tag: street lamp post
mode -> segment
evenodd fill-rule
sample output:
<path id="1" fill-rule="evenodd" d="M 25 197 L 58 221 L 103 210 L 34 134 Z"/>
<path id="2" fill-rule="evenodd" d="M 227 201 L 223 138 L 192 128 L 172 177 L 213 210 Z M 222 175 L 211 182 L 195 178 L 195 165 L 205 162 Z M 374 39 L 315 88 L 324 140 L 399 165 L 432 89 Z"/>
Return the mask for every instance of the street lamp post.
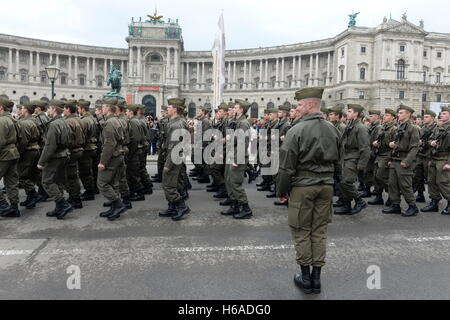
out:
<path id="1" fill-rule="evenodd" d="M 52 92 L 51 99 L 54 99 L 55 95 L 54 90 L 54 84 L 59 75 L 60 71 L 60 69 L 54 65 L 50 65 L 52 66 L 48 66 L 45 68 L 47 75 L 48 78 L 51 82 L 52 88 Z"/>

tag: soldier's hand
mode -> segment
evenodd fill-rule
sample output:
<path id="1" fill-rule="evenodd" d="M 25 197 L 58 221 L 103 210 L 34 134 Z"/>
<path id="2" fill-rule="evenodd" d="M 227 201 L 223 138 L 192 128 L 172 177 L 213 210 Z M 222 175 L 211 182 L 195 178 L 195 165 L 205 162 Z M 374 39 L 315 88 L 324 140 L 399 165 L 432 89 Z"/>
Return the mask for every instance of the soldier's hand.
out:
<path id="1" fill-rule="evenodd" d="M 410 165 L 406 162 L 401 162 L 400 165 L 404 168 L 408 168 L 409 166 Z"/>
<path id="2" fill-rule="evenodd" d="M 444 172 L 445 171 L 449 171 L 450 169 L 450 165 L 449 164 L 445 164 L 443 167 Z"/>
<path id="3" fill-rule="evenodd" d="M 391 168 L 392 162 L 388 162 L 387 165 L 390 169 L 390 166 Z"/>
<path id="4" fill-rule="evenodd" d="M 423 145 L 423 140 L 419 140 L 419 145 Z"/>
<path id="5" fill-rule="evenodd" d="M 233 162 L 232 166 L 236 168 L 237 167 L 239 166 L 237 164 Z"/>
<path id="6" fill-rule="evenodd" d="M 105 170 L 105 166 L 103 164 L 99 164 L 98 167 L 99 170 Z"/>
<path id="7" fill-rule="evenodd" d="M 395 142 L 390 142 L 389 145 L 390 148 L 394 149 L 396 145 Z"/>
<path id="8" fill-rule="evenodd" d="M 432 147 L 437 147 L 437 141 L 435 140 L 433 141 L 431 141 L 430 144 Z"/>
<path id="9" fill-rule="evenodd" d="M 284 141 L 285 137 L 286 136 L 283 136 L 279 139 L 282 141 Z"/>
<path id="10" fill-rule="evenodd" d="M 380 145 L 378 141 L 374 141 L 373 144 L 374 147 L 379 147 Z"/>
<path id="11" fill-rule="evenodd" d="M 38 164 L 37 167 L 38 169 L 43 170 L 44 168 L 45 167 Z"/>
<path id="12" fill-rule="evenodd" d="M 163 171 L 164 169 L 164 172 L 168 173 L 172 170 L 171 169 L 164 167 Z"/>

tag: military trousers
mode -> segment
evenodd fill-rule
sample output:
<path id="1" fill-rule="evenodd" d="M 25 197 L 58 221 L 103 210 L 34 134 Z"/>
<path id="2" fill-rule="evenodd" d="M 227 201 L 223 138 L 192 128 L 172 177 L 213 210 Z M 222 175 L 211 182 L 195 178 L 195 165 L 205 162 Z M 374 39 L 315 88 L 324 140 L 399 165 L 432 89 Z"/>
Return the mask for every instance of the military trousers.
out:
<path id="1" fill-rule="evenodd" d="M 119 182 L 117 186 L 118 188 L 116 191 L 120 194 L 122 198 L 127 197 L 130 195 L 130 190 L 127 177 L 127 164 L 128 152 L 126 149 L 124 157 L 123 155 L 122 158 L 122 164 L 119 168 L 118 170 Z"/>
<path id="2" fill-rule="evenodd" d="M 97 185 L 102 195 L 109 201 L 115 201 L 120 199 L 119 186 L 119 182 L 121 171 L 124 165 L 123 155 L 111 158 L 111 159 L 107 167 L 103 170 L 98 170 L 98 174 Z"/>
<path id="3" fill-rule="evenodd" d="M 225 183 L 224 179 L 225 165 L 223 164 L 211 164 L 209 170 L 210 173 L 214 182 L 214 184 L 218 185 L 222 185 Z"/>
<path id="4" fill-rule="evenodd" d="M 70 197 L 75 199 L 80 198 L 81 194 L 81 187 L 78 168 L 78 160 L 83 156 L 83 151 L 79 151 L 75 152 L 71 151 L 70 154 L 69 160 L 66 167 L 66 183 L 65 187 Z"/>
<path id="5" fill-rule="evenodd" d="M 69 162 L 68 158 L 59 158 L 51 159 L 46 165 L 42 171 L 42 184 L 49 197 L 54 199 L 55 201 L 59 201 L 64 198 L 64 194 L 62 189 L 60 186 L 66 185 L 66 166 Z"/>
<path id="6" fill-rule="evenodd" d="M 373 159 L 371 158 L 368 163 L 366 168 L 364 172 L 364 177 L 363 181 L 367 189 L 373 186 L 374 184 L 375 166 L 375 159 Z"/>
<path id="7" fill-rule="evenodd" d="M 412 186 L 413 175 L 416 164 L 415 162 L 408 167 L 409 168 L 404 168 L 400 165 L 401 161 L 393 160 L 390 167 L 389 184 L 389 197 L 394 205 L 400 205 L 401 201 L 401 194 L 404 197 L 406 202 L 410 205 L 416 205 L 416 202 Z"/>
<path id="8" fill-rule="evenodd" d="M 97 148 L 96 153 L 93 159 L 92 168 L 94 185 L 94 189 L 98 189 L 97 185 L 98 171 L 98 166 L 100 161 L 101 155 L 102 150 L 101 145 L 98 145 L 98 150 Z"/>
<path id="9" fill-rule="evenodd" d="M 343 198 L 347 201 L 351 201 L 358 198 L 357 190 L 355 186 L 355 182 L 357 181 L 358 175 L 358 171 L 357 167 L 358 159 L 349 159 L 344 161 L 342 178 L 341 185 Z"/>
<path id="10" fill-rule="evenodd" d="M 375 180 L 375 189 L 378 194 L 382 194 L 384 190 L 388 192 L 389 184 L 389 168 L 388 164 L 389 160 L 387 157 L 379 157 L 376 159 Z"/>
<path id="11" fill-rule="evenodd" d="M 19 177 L 17 167 L 18 163 L 18 159 L 14 159 L 16 160 L 0 161 L 0 180 L 3 179 L 4 184 L 6 191 L 7 197 L 11 204 L 17 204 L 19 201 L 19 190 L 18 192 Z M 5 199 L 3 192 L 0 192 L 0 201 L 4 201 Z"/>
<path id="12" fill-rule="evenodd" d="M 231 164 L 225 164 L 225 182 L 228 194 L 231 200 L 236 201 L 241 204 L 245 204 L 248 203 L 247 195 L 243 186 L 245 170 L 247 165 L 245 164 L 240 164 L 235 167 Z"/>
<path id="13" fill-rule="evenodd" d="M 181 165 L 180 172 L 178 180 L 178 187 L 177 187 L 180 194 L 184 193 L 185 190 L 186 192 L 189 183 L 189 179 L 187 173 L 187 168 L 184 162 Z"/>
<path id="14" fill-rule="evenodd" d="M 39 155 L 39 150 L 26 150 L 19 160 L 18 165 L 19 180 L 25 191 L 27 195 L 36 190 L 34 186 L 38 184 L 37 178 L 41 175 L 37 167 L 38 162 L 40 154 Z"/>
<path id="15" fill-rule="evenodd" d="M 142 183 L 145 187 L 153 185 L 150 179 L 150 177 L 147 170 L 147 162 L 148 146 L 145 146 L 142 150 L 142 152 L 139 157 L 140 157 L 140 169 L 141 181 Z"/>
<path id="16" fill-rule="evenodd" d="M 313 266 L 322 267 L 325 265 L 326 251 L 327 229 L 330 219 L 332 211 L 333 186 L 329 185 L 317 185 L 305 187 L 293 187 L 290 194 L 288 214 L 288 220 L 296 252 L 296 260 L 299 265 L 304 266 Z"/>
<path id="17" fill-rule="evenodd" d="M 425 192 L 425 184 L 427 180 L 428 176 L 428 171 L 430 159 L 422 157 L 417 157 L 417 165 L 414 173 L 413 182 L 413 190 L 416 191 L 421 192 L 421 193 Z"/>
<path id="18" fill-rule="evenodd" d="M 144 187 L 141 181 L 140 169 L 141 163 L 141 159 L 142 149 L 137 149 L 132 155 L 131 152 L 128 156 L 126 173 L 129 186 L 131 191 L 134 192 L 141 191 L 145 188 Z"/>
<path id="19" fill-rule="evenodd" d="M 79 173 L 80 179 L 85 190 L 88 194 L 93 194 L 95 189 L 95 183 L 93 171 L 93 164 L 95 159 L 97 155 L 97 150 L 84 150 L 82 156 L 78 160 Z"/>
<path id="20" fill-rule="evenodd" d="M 436 200 L 440 200 L 443 198 L 450 202 L 450 171 L 444 171 L 443 166 L 448 163 L 447 161 L 431 160 L 429 164 L 428 177 L 429 178 L 428 183 L 428 189 L 430 198 Z"/>
<path id="21" fill-rule="evenodd" d="M 168 172 L 163 171 L 162 180 L 162 186 L 166 199 L 170 203 L 176 203 L 182 200 L 178 189 L 180 172 L 182 168 L 182 165 L 174 165 L 170 171 Z"/>
<path id="22" fill-rule="evenodd" d="M 160 177 L 162 177 L 163 169 L 164 169 L 164 165 L 166 160 L 167 152 L 166 150 L 160 149 L 158 154 L 157 163 L 157 175 Z"/>

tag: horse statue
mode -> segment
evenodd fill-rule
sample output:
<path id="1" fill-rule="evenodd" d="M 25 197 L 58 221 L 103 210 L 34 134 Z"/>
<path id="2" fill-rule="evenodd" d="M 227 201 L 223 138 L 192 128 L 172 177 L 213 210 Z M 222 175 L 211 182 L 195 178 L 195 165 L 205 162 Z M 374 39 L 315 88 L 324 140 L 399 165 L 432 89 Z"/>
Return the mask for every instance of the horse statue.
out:
<path id="1" fill-rule="evenodd" d="M 121 82 L 122 74 L 119 68 L 120 67 L 116 65 L 112 65 L 111 69 L 109 73 L 108 80 L 107 84 L 112 86 L 112 92 L 110 93 L 114 93 L 119 94 L 121 89 Z"/>

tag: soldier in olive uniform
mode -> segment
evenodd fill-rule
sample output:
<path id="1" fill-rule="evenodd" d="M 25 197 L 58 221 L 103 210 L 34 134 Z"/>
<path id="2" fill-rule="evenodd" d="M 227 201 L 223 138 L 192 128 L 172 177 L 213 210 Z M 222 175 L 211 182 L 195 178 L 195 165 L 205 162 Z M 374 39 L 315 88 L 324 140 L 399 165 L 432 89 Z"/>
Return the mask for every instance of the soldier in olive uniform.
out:
<path id="1" fill-rule="evenodd" d="M 3 217 L 20 217 L 20 212 L 18 208 L 19 198 L 18 190 L 19 178 L 17 167 L 20 155 L 16 145 L 19 138 L 16 124 L 10 113 L 14 105 L 14 102 L 4 99 L 0 99 L 0 180 L 3 179 L 9 203 L 4 198 L 3 192 L 0 192 L 0 215 Z"/>
<path id="2" fill-rule="evenodd" d="M 268 133 L 267 135 L 270 125 L 270 109 L 265 109 L 264 111 L 263 120 L 264 124 L 261 127 L 259 133 L 259 141 L 264 141 L 262 140 L 268 141 Z M 267 175 L 262 175 L 262 181 L 255 185 L 258 187 L 258 191 L 263 191 L 268 190 L 265 185 L 269 185 L 269 190 L 270 188 L 271 176 Z M 262 165 L 258 156 L 258 161 L 260 168 L 270 167 L 270 163 L 269 165 Z M 268 156 L 270 156 L 270 153 L 268 149 Z M 258 151 L 259 149 L 259 144 L 258 142 Z M 265 132 L 265 134 L 262 133 Z M 258 155 L 259 157 L 259 152 Z"/>
<path id="3" fill-rule="evenodd" d="M 227 150 L 225 172 L 225 178 L 228 194 L 231 201 L 231 207 L 227 210 L 220 213 L 227 216 L 232 215 L 234 219 L 250 219 L 253 215 L 248 203 L 247 195 L 243 186 L 245 170 L 246 170 L 249 159 L 249 154 L 248 154 L 250 126 L 246 118 L 246 114 L 250 107 L 250 103 L 239 99 L 235 101 L 235 107 L 234 107 L 236 116 L 235 125 L 233 125 L 235 132 L 232 137 L 227 135 L 227 139 L 232 139 L 231 142 L 234 146 L 234 150 Z M 245 134 L 244 149 L 244 159 L 238 159 L 238 147 L 239 131 Z"/>
<path id="4" fill-rule="evenodd" d="M 85 138 L 85 143 L 83 147 L 83 154 L 78 161 L 80 179 L 86 192 L 81 195 L 81 201 L 89 201 L 95 199 L 95 182 L 93 172 L 93 163 L 98 151 L 97 152 L 98 144 L 97 146 L 98 132 L 97 124 L 95 119 L 89 111 L 90 102 L 81 100 L 77 102 L 78 108 L 78 112 L 80 116 L 80 121 Z"/>
<path id="5" fill-rule="evenodd" d="M 288 221 L 297 255 L 297 262 L 301 268 L 301 274 L 296 274 L 294 278 L 295 284 L 308 294 L 313 292 L 317 294 L 321 292 L 320 274 L 322 268 L 325 264 L 327 229 L 331 214 L 335 171 L 340 169 L 340 163 L 341 136 L 337 129 L 329 122 L 325 120 L 320 111 L 320 102 L 324 90 L 319 88 L 306 88 L 296 92 L 296 98 L 298 102 L 297 111 L 302 119 L 287 134 L 280 151 L 280 163 L 277 193 L 278 197 L 284 197 L 290 194 L 288 214 Z"/>
<path id="6" fill-rule="evenodd" d="M 165 211 L 158 214 L 162 217 L 171 217 L 175 222 L 180 220 L 191 211 L 189 207 L 187 207 L 178 190 L 178 186 L 180 171 L 184 167 L 180 164 L 175 164 L 172 159 L 172 151 L 179 142 L 172 139 L 172 134 L 177 130 L 185 130 L 187 127 L 186 121 L 182 117 L 185 107 L 185 99 L 174 98 L 168 100 L 168 105 L 167 112 L 170 120 L 167 126 L 167 155 L 166 162 L 164 166 L 162 181 L 162 185 L 168 204 L 168 209 Z"/>
<path id="7" fill-rule="evenodd" d="M 102 108 L 102 104 L 98 103 L 95 106 L 95 110 L 93 114 L 94 119 L 95 119 L 97 130 L 97 147 L 95 156 L 93 160 L 93 165 L 92 167 L 94 183 L 95 187 L 94 188 L 94 194 L 100 194 L 100 192 L 97 185 L 98 171 L 98 164 L 99 164 L 102 151 L 102 134 L 103 128 L 105 124 L 105 119 L 103 115 Z"/>
<path id="8" fill-rule="evenodd" d="M 47 213 L 47 217 L 57 217 L 57 219 L 63 219 L 67 214 L 73 210 L 72 205 L 65 200 L 63 190 L 59 187 L 66 184 L 66 166 L 68 162 L 69 154 L 69 149 L 71 130 L 62 116 L 64 109 L 65 102 L 60 100 L 53 100 L 49 102 L 48 115 L 52 118 L 48 124 L 44 147 L 38 162 L 38 168 L 42 170 L 42 184 L 49 196 L 54 199 L 56 205 L 54 210 Z"/>
<path id="9" fill-rule="evenodd" d="M 404 105 L 400 105 L 398 112 L 398 119 L 399 123 L 395 138 L 390 144 L 392 150 L 391 155 L 391 159 L 389 162 L 390 171 L 389 182 L 389 197 L 392 202 L 392 206 L 381 211 L 386 214 L 401 214 L 405 217 L 415 216 L 419 211 L 416 205 L 414 193 L 412 187 L 412 182 L 413 174 L 417 161 L 417 155 L 420 137 L 420 131 L 419 127 L 412 123 L 411 119 L 414 109 Z M 400 208 L 401 194 L 402 194 L 409 206 L 406 212 L 402 213 Z"/>
<path id="10" fill-rule="evenodd" d="M 425 110 L 423 118 L 423 124 L 420 130 L 420 134 L 419 149 L 417 156 L 417 165 L 414 173 L 413 184 L 413 190 L 419 192 L 415 202 L 421 203 L 425 203 L 425 198 L 424 194 L 425 190 L 425 182 L 427 181 L 428 173 L 428 166 L 431 159 L 431 153 L 432 149 L 428 142 L 430 138 L 436 127 L 435 119 L 437 114 L 430 110 Z"/>
<path id="11" fill-rule="evenodd" d="M 149 195 L 153 194 L 153 185 L 147 170 L 147 157 L 149 149 L 149 143 L 148 139 L 149 135 L 149 125 L 144 113 L 145 113 L 146 107 L 145 105 L 139 105 L 138 116 L 137 116 L 139 120 L 143 130 L 145 137 L 144 148 L 142 153 L 140 157 L 140 166 L 141 180 L 144 187 L 144 194 Z"/>
<path id="12" fill-rule="evenodd" d="M 385 109 L 385 113 L 383 117 L 383 124 L 381 129 L 372 145 L 375 149 L 376 158 L 375 161 L 375 184 L 376 198 L 373 200 L 367 203 L 371 205 L 385 205 L 382 194 L 384 189 L 388 193 L 389 177 L 389 168 L 388 163 L 390 159 L 391 148 L 389 146 L 390 142 L 394 140 L 397 129 L 396 120 L 397 113 L 393 110 L 388 108 L 389 109 Z M 392 204 L 389 198 L 385 206 L 389 206 Z"/>
<path id="13" fill-rule="evenodd" d="M 431 204 L 420 211 L 424 212 L 439 212 L 439 203 L 442 197 L 447 200 L 447 206 L 441 213 L 444 215 L 450 215 L 450 137 L 449 133 L 450 129 L 450 107 L 441 107 L 442 111 L 440 117 L 443 123 L 441 127 L 436 127 L 428 142 L 433 149 L 432 156 L 429 166 L 428 177 L 428 189 L 431 200 Z"/>
<path id="14" fill-rule="evenodd" d="M 37 124 L 36 119 L 32 116 L 35 108 L 32 104 L 26 104 L 21 111 L 21 117 L 18 123 L 20 134 L 20 140 L 18 145 L 18 149 L 20 156 L 18 167 L 19 177 L 20 183 L 24 189 L 27 196 L 26 200 L 20 204 L 28 209 L 35 208 L 36 203 L 40 201 L 40 195 L 36 192 L 35 185 L 37 184 L 36 177 L 40 176 L 39 170 L 37 169 L 37 165 L 39 158 L 39 149 L 40 133 Z"/>
<path id="15" fill-rule="evenodd" d="M 363 114 L 363 107 L 359 105 L 349 104 L 348 107 L 347 117 L 351 120 L 346 129 L 343 136 L 344 160 L 341 185 L 344 200 L 342 207 L 336 209 L 335 214 L 342 215 L 353 215 L 358 213 L 367 207 L 367 203 L 360 197 L 356 189 L 355 184 L 359 172 L 363 172 L 366 167 L 370 157 L 370 150 L 369 143 L 370 139 L 367 128 L 361 121 Z M 351 200 L 355 200 L 355 206 L 352 210 L 351 204 Z"/>
<path id="16" fill-rule="evenodd" d="M 35 100 L 30 102 L 31 105 L 35 107 L 35 111 L 34 116 L 38 125 L 40 133 L 41 138 L 39 142 L 40 151 L 41 153 L 43 149 L 45 144 L 45 138 L 47 130 L 47 125 L 50 119 L 46 113 L 47 107 L 48 107 L 48 103 L 44 101 L 39 100 Z M 42 173 L 39 169 L 39 174 L 36 178 L 38 182 L 38 192 L 40 196 L 40 201 L 45 202 L 49 197 L 49 196 L 43 187 L 42 182 L 42 177 L 41 175 Z"/>
<path id="17" fill-rule="evenodd" d="M 81 197 L 81 187 L 79 175 L 78 164 L 79 159 L 83 156 L 83 147 L 85 144 L 85 137 L 80 119 L 77 113 L 77 101 L 70 100 L 65 103 L 64 112 L 65 120 L 71 130 L 71 136 L 69 144 L 69 150 L 70 154 L 69 161 L 66 167 L 66 172 L 67 176 L 66 181 L 66 189 L 69 193 L 69 197 L 68 201 L 74 209 L 79 209 L 83 208 Z"/>
<path id="18" fill-rule="evenodd" d="M 199 108 L 200 112 L 199 113 L 197 125 L 197 130 L 202 132 L 202 138 L 204 133 L 211 128 L 211 122 L 210 118 L 211 108 L 203 106 Z M 202 156 L 202 163 L 197 165 L 197 170 L 198 176 L 192 179 L 197 181 L 199 183 L 210 183 L 210 180 L 208 172 L 207 167 Z M 202 141 L 202 151 L 208 146 L 209 142 L 207 141 Z"/>
<path id="19" fill-rule="evenodd" d="M 267 127 L 267 148 L 268 156 L 271 156 L 272 134 L 272 130 L 276 129 L 278 125 L 279 120 L 278 116 L 278 112 L 279 110 L 275 108 L 269 108 L 268 113 L 269 111 L 269 123 Z M 271 191 L 271 187 L 274 183 L 273 176 L 267 176 L 263 175 L 263 179 L 266 183 L 259 188 L 258 191 Z M 271 166 L 270 162 L 262 167 L 267 168 Z M 273 193 L 272 196 L 273 198 Z"/>
<path id="20" fill-rule="evenodd" d="M 167 106 L 161 106 L 161 118 L 158 123 L 159 132 L 158 137 L 158 147 L 157 170 L 157 174 L 151 178 L 153 178 L 152 182 L 160 183 L 162 180 L 162 174 L 167 154 L 167 149 L 165 144 L 164 144 L 166 137 L 167 128 L 166 128 L 169 121 L 169 117 L 167 117 Z"/>
<path id="21" fill-rule="evenodd" d="M 111 204 L 111 208 L 107 211 L 100 214 L 101 217 L 106 217 L 111 221 L 119 218 L 121 214 L 127 210 L 122 201 L 119 191 L 119 180 L 124 164 L 123 156 L 124 154 L 123 148 L 124 140 L 124 135 L 123 128 L 116 116 L 116 111 L 118 103 L 118 98 L 107 98 L 103 100 L 102 112 L 106 121 L 102 133 L 103 148 L 98 167 L 98 177 L 97 184 L 101 193 Z"/>

